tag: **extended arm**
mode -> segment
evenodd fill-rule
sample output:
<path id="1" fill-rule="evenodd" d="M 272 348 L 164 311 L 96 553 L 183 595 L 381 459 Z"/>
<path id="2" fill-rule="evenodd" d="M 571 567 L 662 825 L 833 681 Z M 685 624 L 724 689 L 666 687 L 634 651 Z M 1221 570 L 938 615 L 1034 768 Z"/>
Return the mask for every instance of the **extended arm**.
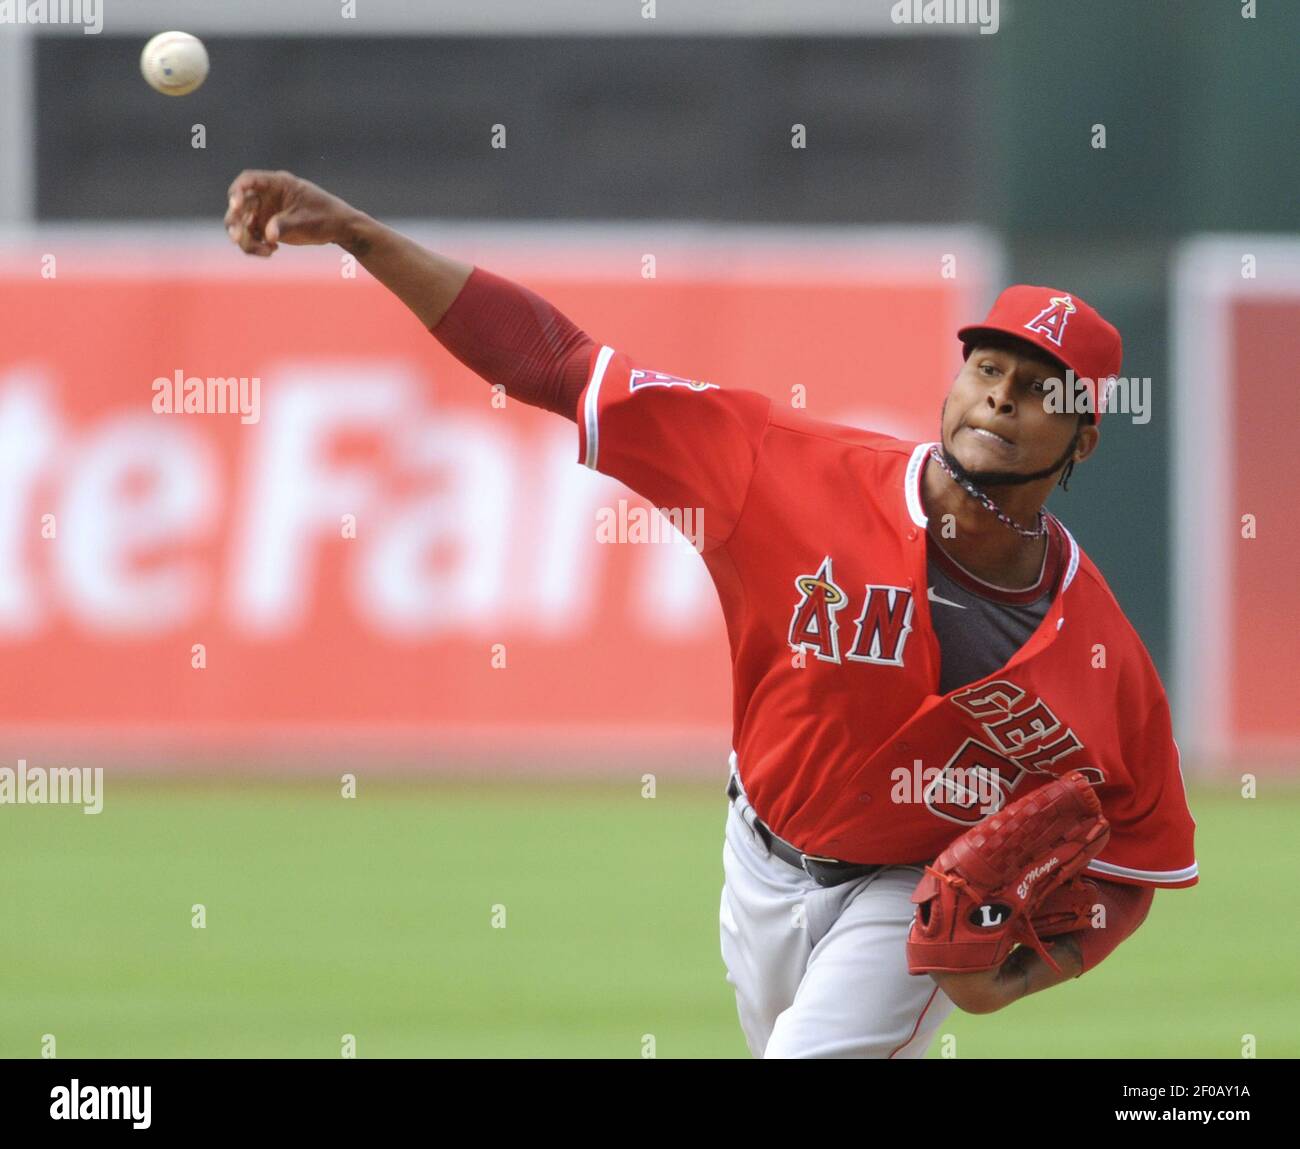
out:
<path id="1" fill-rule="evenodd" d="M 367 271 L 392 292 L 408 307 L 426 329 L 432 329 L 445 316 L 471 276 L 472 265 L 429 251 L 414 241 L 356 209 L 348 207 L 335 242 L 358 260 Z"/>
<path id="2" fill-rule="evenodd" d="M 491 384 L 502 386 L 509 397 L 576 419 L 576 401 L 586 381 L 594 341 L 542 298 L 520 285 L 469 264 L 434 253 L 308 181 L 282 171 L 243 171 L 231 185 L 225 222 L 231 239 L 250 255 L 269 256 L 283 243 L 298 245 L 337 243 L 405 304 L 417 318 L 459 360 Z"/>

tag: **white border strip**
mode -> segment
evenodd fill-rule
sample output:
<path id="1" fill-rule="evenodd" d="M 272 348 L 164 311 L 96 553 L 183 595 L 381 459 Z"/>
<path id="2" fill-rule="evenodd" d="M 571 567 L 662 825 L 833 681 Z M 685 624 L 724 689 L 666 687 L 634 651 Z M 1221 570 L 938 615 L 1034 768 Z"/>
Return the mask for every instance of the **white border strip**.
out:
<path id="1" fill-rule="evenodd" d="M 32 107 L 35 82 L 33 74 L 33 41 L 24 26 L 0 29 L 0 222 L 17 223 L 30 219 L 34 212 L 36 163 L 34 137 L 35 114 Z"/>
<path id="2" fill-rule="evenodd" d="M 1188 880 L 1198 875 L 1198 863 L 1193 863 L 1190 867 L 1174 871 L 1155 871 L 1134 869 L 1095 860 L 1086 867 L 1087 870 L 1119 877 L 1125 877 L 1137 880 L 1169 884 Z"/>
<path id="3" fill-rule="evenodd" d="M 979 228 L 743 225 L 716 225 L 673 221 L 497 223 L 489 221 L 384 219 L 387 224 L 425 246 L 473 263 L 490 259 L 514 274 L 533 273 L 551 280 L 572 278 L 588 282 L 594 275 L 644 282 L 644 255 L 654 254 L 658 281 L 685 278 L 721 283 L 749 279 L 779 266 L 782 283 L 841 281 L 865 284 L 939 285 L 942 261 L 952 255 L 963 270 L 953 292 L 961 313 L 953 319 L 953 348 L 957 348 L 956 328 L 984 310 L 1002 284 L 1003 253 L 993 235 Z M 74 248 L 79 263 L 96 264 L 96 272 L 128 278 L 161 270 L 189 278 L 207 278 L 215 274 L 246 276 L 254 266 L 267 275 L 339 276 L 340 251 L 332 247 L 284 247 L 268 259 L 245 255 L 230 242 L 221 223 L 226 207 L 223 189 L 208 218 L 147 224 L 60 224 L 0 227 L 0 267 L 18 263 L 29 268 L 32 255 Z M 572 258 L 574 245 L 581 245 L 581 260 Z"/>
<path id="4" fill-rule="evenodd" d="M 358 0 L 355 18 L 343 19 L 339 0 L 219 0 L 168 0 L 165 17 L 160 17 L 158 0 L 101 0 L 104 35 L 149 35 L 169 27 L 196 33 L 233 36 L 390 36 L 539 35 L 668 37 L 692 34 L 740 36 L 799 35 L 980 36 L 975 23 L 894 23 L 890 14 L 897 0 L 757 0 L 708 0 L 707 4 L 664 0 L 653 6 L 653 19 L 643 14 L 652 7 L 644 0 L 488 0 Z M 42 26 L 40 34 L 84 34 L 80 27 Z"/>
<path id="5" fill-rule="evenodd" d="M 597 470 L 598 462 L 599 434 L 599 395 L 607 367 L 614 354 L 614 349 L 607 345 L 603 345 L 600 350 L 586 392 L 584 402 L 584 419 L 586 442 L 584 465 L 593 470 Z"/>
<path id="6" fill-rule="evenodd" d="M 1065 534 L 1070 546 L 1070 556 L 1061 589 L 1062 593 L 1069 588 L 1077 572 L 1080 561 L 1080 553 L 1078 545 L 1072 534 L 1059 519 L 1056 519 L 1057 524 Z"/>
<path id="7" fill-rule="evenodd" d="M 904 481 L 906 504 L 910 517 L 916 526 L 924 528 L 928 525 L 928 517 L 925 512 L 920 490 L 920 476 L 924 461 L 930 450 L 936 444 L 932 442 L 919 443 L 911 455 L 905 473 Z"/>
<path id="8" fill-rule="evenodd" d="M 1172 280 L 1171 377 L 1176 381 L 1170 475 L 1174 533 L 1171 585 L 1175 731 L 1192 756 L 1225 759 L 1233 753 L 1228 690 L 1233 654 L 1229 603 L 1230 560 L 1224 542 L 1228 528 L 1235 447 L 1226 427 L 1230 409 L 1230 352 L 1227 313 L 1233 300 L 1249 296 L 1300 297 L 1300 241 L 1285 236 L 1245 235 L 1204 235 L 1187 240 L 1175 251 Z M 1241 278 L 1241 259 L 1247 253 L 1256 257 L 1256 279 Z"/>

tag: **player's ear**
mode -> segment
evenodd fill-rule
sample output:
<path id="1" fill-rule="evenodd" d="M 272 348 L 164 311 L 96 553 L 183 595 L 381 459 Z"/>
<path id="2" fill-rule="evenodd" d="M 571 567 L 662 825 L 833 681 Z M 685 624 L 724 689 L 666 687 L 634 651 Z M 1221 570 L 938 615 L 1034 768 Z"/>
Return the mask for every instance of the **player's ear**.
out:
<path id="1" fill-rule="evenodd" d="M 1073 458 L 1075 462 L 1081 462 L 1087 459 L 1098 447 L 1100 440 L 1100 432 L 1098 427 L 1088 422 L 1080 429 Z"/>

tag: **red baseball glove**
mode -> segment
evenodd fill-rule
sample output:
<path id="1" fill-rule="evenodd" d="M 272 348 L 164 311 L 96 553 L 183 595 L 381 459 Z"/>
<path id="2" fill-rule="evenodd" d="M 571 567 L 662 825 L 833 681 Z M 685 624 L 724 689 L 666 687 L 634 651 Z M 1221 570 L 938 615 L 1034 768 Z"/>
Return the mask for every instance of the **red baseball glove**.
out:
<path id="1" fill-rule="evenodd" d="M 1102 897 L 1096 881 L 1080 874 L 1051 892 L 1030 915 L 1030 923 L 1035 933 L 1041 940 L 1084 929 L 1093 928 L 1093 914 Z"/>
<path id="2" fill-rule="evenodd" d="M 971 828 L 951 843 L 927 869 L 910 899 L 917 905 L 906 948 L 909 972 L 973 972 L 998 967 L 1018 942 L 1028 944 L 1059 972 L 1040 939 L 1087 926 L 1097 886 L 1078 875 L 1105 846 L 1111 832 L 1090 782 L 1076 771 L 1033 791 Z"/>

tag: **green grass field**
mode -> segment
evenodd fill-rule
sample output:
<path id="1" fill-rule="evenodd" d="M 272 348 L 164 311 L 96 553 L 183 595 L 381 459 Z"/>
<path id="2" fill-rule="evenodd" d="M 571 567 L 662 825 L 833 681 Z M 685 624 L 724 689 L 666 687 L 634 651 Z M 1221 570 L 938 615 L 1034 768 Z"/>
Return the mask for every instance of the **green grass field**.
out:
<path id="1" fill-rule="evenodd" d="M 718 785 L 661 781 L 658 798 L 642 799 L 636 786 L 365 782 L 356 799 L 343 800 L 333 780 L 188 782 L 109 779 L 104 812 L 90 817 L 71 807 L 0 807 L 0 897 L 4 912 L 0 1057 L 39 1057 L 43 1034 L 54 1034 L 59 1057 L 338 1057 L 342 1035 L 353 1034 L 361 1057 L 640 1057 L 643 1034 L 653 1034 L 658 1057 L 748 1057 L 720 957 L 717 923 L 725 801 Z M 1243 1034 L 1255 1034 L 1259 1057 L 1300 1057 L 1300 969 L 1292 845 L 1300 815 L 1300 790 L 1269 790 L 1254 800 L 1200 787 L 1191 794 L 1203 881 L 1192 890 L 1160 892 L 1145 926 L 1096 971 L 989 1016 L 952 1015 L 941 1032 L 955 1035 L 957 1057 L 1239 1058 Z M 194 904 L 206 907 L 206 929 L 190 925 Z M 505 906 L 506 928 L 492 928 L 497 905 Z"/>

